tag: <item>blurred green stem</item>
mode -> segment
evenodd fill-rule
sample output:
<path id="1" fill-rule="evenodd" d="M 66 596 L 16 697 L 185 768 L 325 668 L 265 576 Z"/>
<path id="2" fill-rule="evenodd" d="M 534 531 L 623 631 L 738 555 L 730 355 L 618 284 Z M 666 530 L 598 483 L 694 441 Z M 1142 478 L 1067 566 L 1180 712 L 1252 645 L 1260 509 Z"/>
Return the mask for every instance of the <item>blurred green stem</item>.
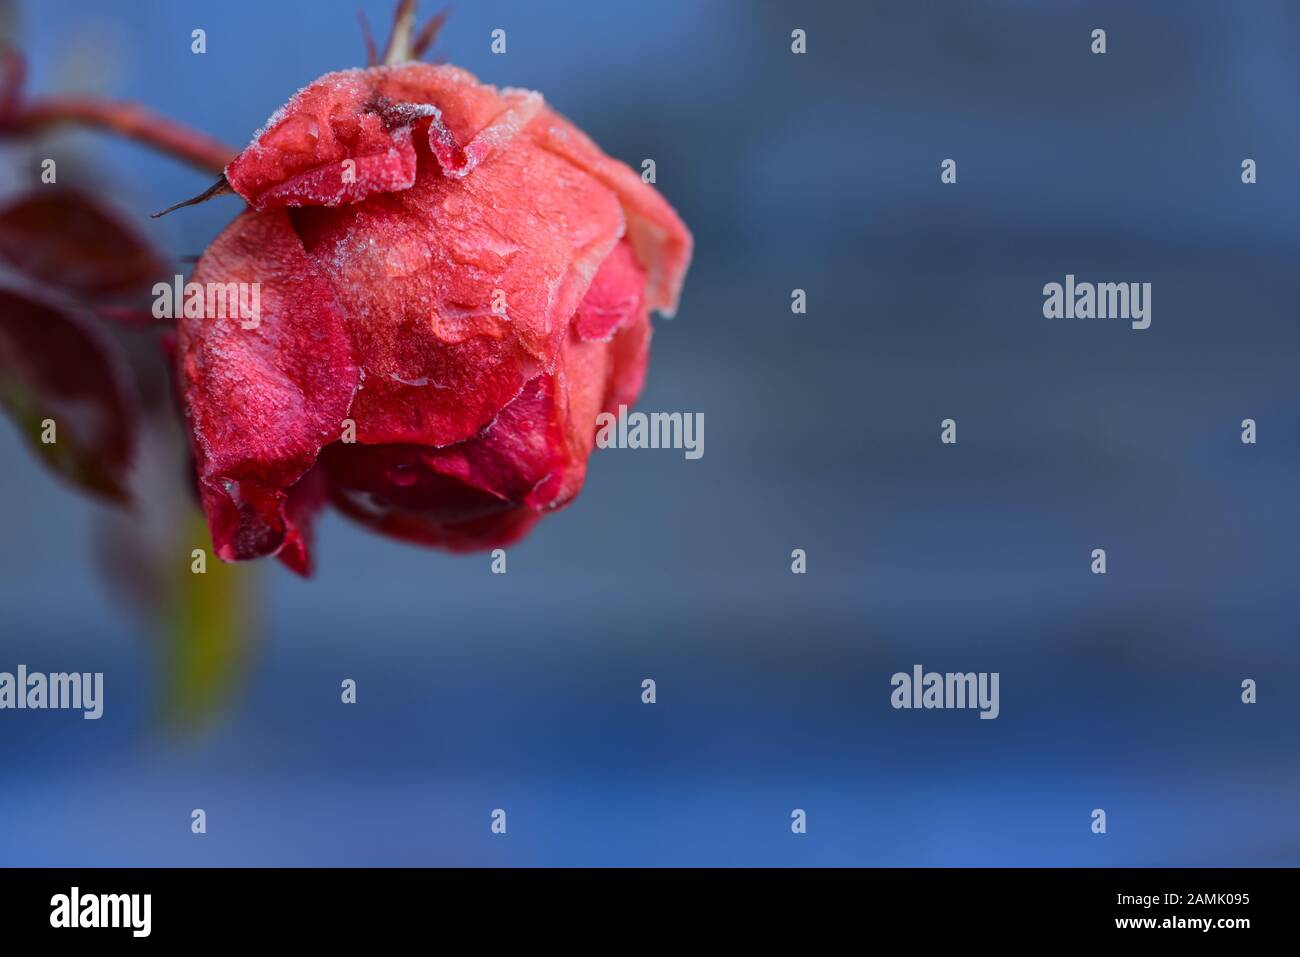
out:
<path id="1" fill-rule="evenodd" d="M 187 502 L 176 549 L 176 573 L 170 578 L 162 625 L 165 653 L 163 709 L 166 726 L 180 730 L 195 730 L 213 723 L 231 703 L 250 657 L 255 615 L 256 590 L 253 569 L 247 564 L 225 564 L 215 556 L 206 522 L 201 514 Z M 194 548 L 204 549 L 206 572 L 193 573 L 191 555 Z"/>

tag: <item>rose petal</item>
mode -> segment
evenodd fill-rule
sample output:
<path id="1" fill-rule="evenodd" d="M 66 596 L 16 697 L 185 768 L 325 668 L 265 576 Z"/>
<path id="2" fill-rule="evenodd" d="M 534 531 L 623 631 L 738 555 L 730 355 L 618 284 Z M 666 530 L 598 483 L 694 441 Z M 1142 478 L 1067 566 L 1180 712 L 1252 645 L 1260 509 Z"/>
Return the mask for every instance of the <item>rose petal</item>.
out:
<path id="1" fill-rule="evenodd" d="M 614 249 L 601 265 L 579 306 L 574 319 L 575 329 L 582 339 L 608 341 L 621 326 L 635 318 L 643 309 L 646 272 L 636 260 L 629 243 L 624 239 Z"/>
<path id="2" fill-rule="evenodd" d="M 515 506 L 495 494 L 433 470 L 424 459 L 427 448 L 411 445 L 364 445 L 335 443 L 322 452 L 320 464 L 328 474 L 332 501 L 341 512 L 378 532 L 407 541 L 457 551 L 470 551 L 508 544 L 523 536 L 541 516 L 532 509 Z"/>
<path id="3" fill-rule="evenodd" d="M 354 203 L 373 195 L 410 189 L 416 177 L 416 155 L 411 136 L 413 128 L 428 129 L 427 139 L 448 175 L 463 176 L 511 138 L 543 107 L 539 95 L 522 91 L 498 91 L 456 68 L 421 63 L 328 73 L 299 92 L 269 120 L 250 145 L 225 169 L 228 184 L 257 210 L 285 206 L 336 206 Z"/>
<path id="4" fill-rule="evenodd" d="M 283 210 L 263 213 L 245 212 L 216 240 L 195 269 L 193 283 L 260 283 L 260 317 L 255 328 L 245 328 L 240 318 L 183 318 L 179 325 L 180 377 L 192 430 L 203 501 L 219 556 L 230 561 L 275 553 L 291 531 L 285 515 L 285 490 L 296 483 L 311 465 L 323 445 L 340 436 L 358 379 L 341 307 L 331 285 L 307 257 Z"/>
<path id="5" fill-rule="evenodd" d="M 310 577 L 314 570 L 314 557 L 313 552 L 315 520 L 328 502 L 328 485 L 324 470 L 317 464 L 288 490 L 284 508 L 285 532 L 284 544 L 276 556 L 284 565 L 303 577 Z"/>
<path id="6" fill-rule="evenodd" d="M 268 128 L 225 169 L 226 182 L 256 209 L 310 205 L 334 206 L 357 201 L 375 193 L 409 188 L 414 181 L 416 166 L 410 119 L 392 128 L 363 73 L 331 74 L 301 92 L 268 124 Z"/>
<path id="7" fill-rule="evenodd" d="M 521 395 L 507 405 L 477 439 L 442 448 L 425 450 L 422 457 L 423 463 L 438 473 L 456 478 L 473 487 L 487 491 L 515 505 L 527 505 L 538 509 L 559 507 L 564 492 L 581 485 L 581 474 L 574 482 L 566 481 L 574 471 L 585 472 L 585 454 L 575 460 L 565 432 L 561 388 L 554 376 L 538 376 L 529 382 Z"/>
<path id="8" fill-rule="evenodd" d="M 365 381 L 354 408 L 360 442 L 413 442 L 442 446 L 472 437 L 537 374 L 553 370 L 571 319 L 598 269 L 623 233 L 623 218 L 615 197 L 587 174 L 527 142 L 519 142 L 462 179 L 449 179 L 422 167 L 415 186 L 405 192 L 373 197 L 367 203 L 333 210 L 305 209 L 294 215 L 310 256 L 332 277 L 350 321 Z"/>
<path id="9" fill-rule="evenodd" d="M 544 106 L 542 97 L 533 91 L 511 91 L 505 93 L 506 108 L 462 148 L 455 136 L 443 121 L 441 111 L 436 109 L 429 126 L 429 144 L 444 174 L 451 177 L 462 178 L 470 173 L 495 150 L 505 147 Z"/>
<path id="10" fill-rule="evenodd" d="M 652 334 L 652 328 L 647 311 L 643 308 L 639 316 L 632 322 L 619 329 L 610 344 L 610 359 L 602 411 L 616 413 L 620 405 L 630 406 L 635 403 L 643 387 L 649 360 L 649 345 Z"/>
<path id="11" fill-rule="evenodd" d="M 523 538 L 541 518 L 541 514 L 527 508 L 506 509 L 498 513 L 463 521 L 442 521 L 414 512 L 386 512 L 376 515 L 368 512 L 345 494 L 337 490 L 332 502 L 342 513 L 383 535 L 423 546 L 440 548 L 456 553 L 467 553 L 507 546 Z"/>
<path id="12" fill-rule="evenodd" d="M 674 210 L 660 194 L 628 166 L 605 155 L 588 136 L 566 119 L 548 108 L 535 117 L 525 131 L 538 145 L 589 173 L 617 194 L 627 219 L 627 234 L 637 258 L 648 273 L 647 300 L 649 308 L 670 316 L 676 313 L 681 287 L 691 258 L 693 243 L 692 236 Z"/>

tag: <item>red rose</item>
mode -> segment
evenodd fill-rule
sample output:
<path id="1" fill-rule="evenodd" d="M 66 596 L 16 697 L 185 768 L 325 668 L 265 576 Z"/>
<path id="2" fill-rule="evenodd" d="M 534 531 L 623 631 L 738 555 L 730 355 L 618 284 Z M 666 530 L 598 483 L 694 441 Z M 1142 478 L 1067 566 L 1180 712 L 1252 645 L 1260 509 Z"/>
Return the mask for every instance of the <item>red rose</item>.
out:
<path id="1" fill-rule="evenodd" d="M 216 239 L 196 267 L 192 283 L 259 283 L 257 323 L 212 314 L 179 320 L 178 368 L 197 463 L 201 496 L 219 557 L 233 561 L 275 554 L 299 573 L 308 573 L 311 518 L 326 501 L 372 528 L 401 539 L 463 551 L 516 541 L 545 513 L 568 503 L 581 487 L 599 413 L 634 401 L 642 385 L 651 330 L 648 311 L 673 311 L 691 252 L 691 236 L 669 205 L 632 170 L 602 153 L 585 134 L 548 108 L 537 93 L 489 87 L 455 67 L 409 63 L 327 74 L 296 95 L 226 170 L 226 180 L 251 206 Z"/>

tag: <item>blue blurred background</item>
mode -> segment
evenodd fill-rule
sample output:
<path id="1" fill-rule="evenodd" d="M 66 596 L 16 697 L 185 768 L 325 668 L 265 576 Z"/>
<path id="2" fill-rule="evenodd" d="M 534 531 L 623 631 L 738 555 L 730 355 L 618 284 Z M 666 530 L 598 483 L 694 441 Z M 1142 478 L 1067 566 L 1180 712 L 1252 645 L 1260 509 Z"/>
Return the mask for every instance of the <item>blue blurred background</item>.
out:
<path id="1" fill-rule="evenodd" d="M 374 538 L 333 515 L 320 528 L 318 578 L 307 584 L 266 562 L 251 658 L 232 696 L 205 730 L 176 731 L 159 720 L 159 647 L 101 578 L 91 544 L 99 510 L 47 475 L 6 420 L 0 428 L 0 669 L 105 671 L 107 710 L 97 723 L 70 713 L 0 712 L 0 864 L 905 865 L 1271 865 L 1300 863 L 1296 550 L 1300 337 L 1295 311 L 1300 7 L 1290 3 L 973 3 L 521 2 L 461 3 L 441 36 L 440 53 L 491 83 L 535 87 L 619 159 L 656 159 L 659 187 L 694 231 L 698 248 L 678 317 L 658 323 L 643 409 L 703 411 L 707 452 L 698 462 L 671 451 L 597 451 L 582 496 L 510 551 L 508 575 L 491 575 L 487 556 L 451 557 Z M 39 92 L 81 75 L 240 146 L 297 87 L 363 58 L 354 2 L 59 1 L 24 4 L 19 28 Z M 200 191 L 211 179 L 121 141 L 84 136 L 125 207 L 143 213 Z M 1153 326 L 1043 319 L 1041 286 L 1069 273 L 1091 280 L 1153 282 Z M 1000 671 L 1002 715 L 890 709 L 890 675 L 918 663 L 939 671 Z M 176 257 L 198 254 L 239 206 L 229 197 L 140 226 Z M 362 2 L 382 41 L 391 4 Z M 1109 575 L 1089 574 L 1092 548 L 1108 549 Z M 1259 445 L 1240 444 L 1242 418 L 1259 421 Z M 939 163 L 958 159 L 958 185 L 940 185 Z M 939 444 L 944 417 L 958 420 L 959 444 Z M 808 290 L 808 315 L 790 314 L 792 288 Z M 1259 162 L 1259 184 L 1240 184 L 1242 158 Z M 491 809 L 508 811 L 508 835 L 489 833 Z M 207 810 L 208 834 L 190 834 L 190 809 Z M 1094 27 L 1108 30 L 1108 54 L 1088 52 Z M 1259 704 L 1240 703 L 1243 678 L 1259 681 Z M 360 684 L 355 707 L 338 702 L 345 677 Z M 508 54 L 489 53 L 494 27 L 508 30 Z M 789 53 L 793 28 L 808 31 L 808 54 Z M 789 573 L 794 547 L 807 549 L 808 574 Z M 1090 833 L 1091 809 L 1107 810 L 1109 833 Z M 791 834 L 791 809 L 807 810 L 808 834 Z M 207 54 L 190 53 L 190 30 L 207 30 Z M 658 704 L 639 701 L 645 677 L 658 682 Z"/>

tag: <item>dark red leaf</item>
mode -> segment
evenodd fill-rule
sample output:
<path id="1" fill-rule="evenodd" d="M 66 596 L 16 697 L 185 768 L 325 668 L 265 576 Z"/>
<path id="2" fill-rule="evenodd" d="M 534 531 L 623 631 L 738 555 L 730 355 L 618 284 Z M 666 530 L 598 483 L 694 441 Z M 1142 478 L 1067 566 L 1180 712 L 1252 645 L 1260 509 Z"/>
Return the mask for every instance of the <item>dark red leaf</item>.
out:
<path id="1" fill-rule="evenodd" d="M 128 499 L 126 479 L 135 447 L 135 410 L 108 346 L 89 328 L 70 315 L 11 291 L 0 290 L 0 404 L 8 410 L 26 439 L 52 468 L 89 492 L 121 502 Z M 54 421 L 53 443 L 42 442 L 43 422 Z"/>
<path id="2" fill-rule="evenodd" d="M 140 291 L 162 278 L 167 268 L 145 240 L 84 193 L 64 189 L 32 192 L 0 213 L 0 257 L 28 276 L 58 290 L 88 298 L 117 295 Z"/>

